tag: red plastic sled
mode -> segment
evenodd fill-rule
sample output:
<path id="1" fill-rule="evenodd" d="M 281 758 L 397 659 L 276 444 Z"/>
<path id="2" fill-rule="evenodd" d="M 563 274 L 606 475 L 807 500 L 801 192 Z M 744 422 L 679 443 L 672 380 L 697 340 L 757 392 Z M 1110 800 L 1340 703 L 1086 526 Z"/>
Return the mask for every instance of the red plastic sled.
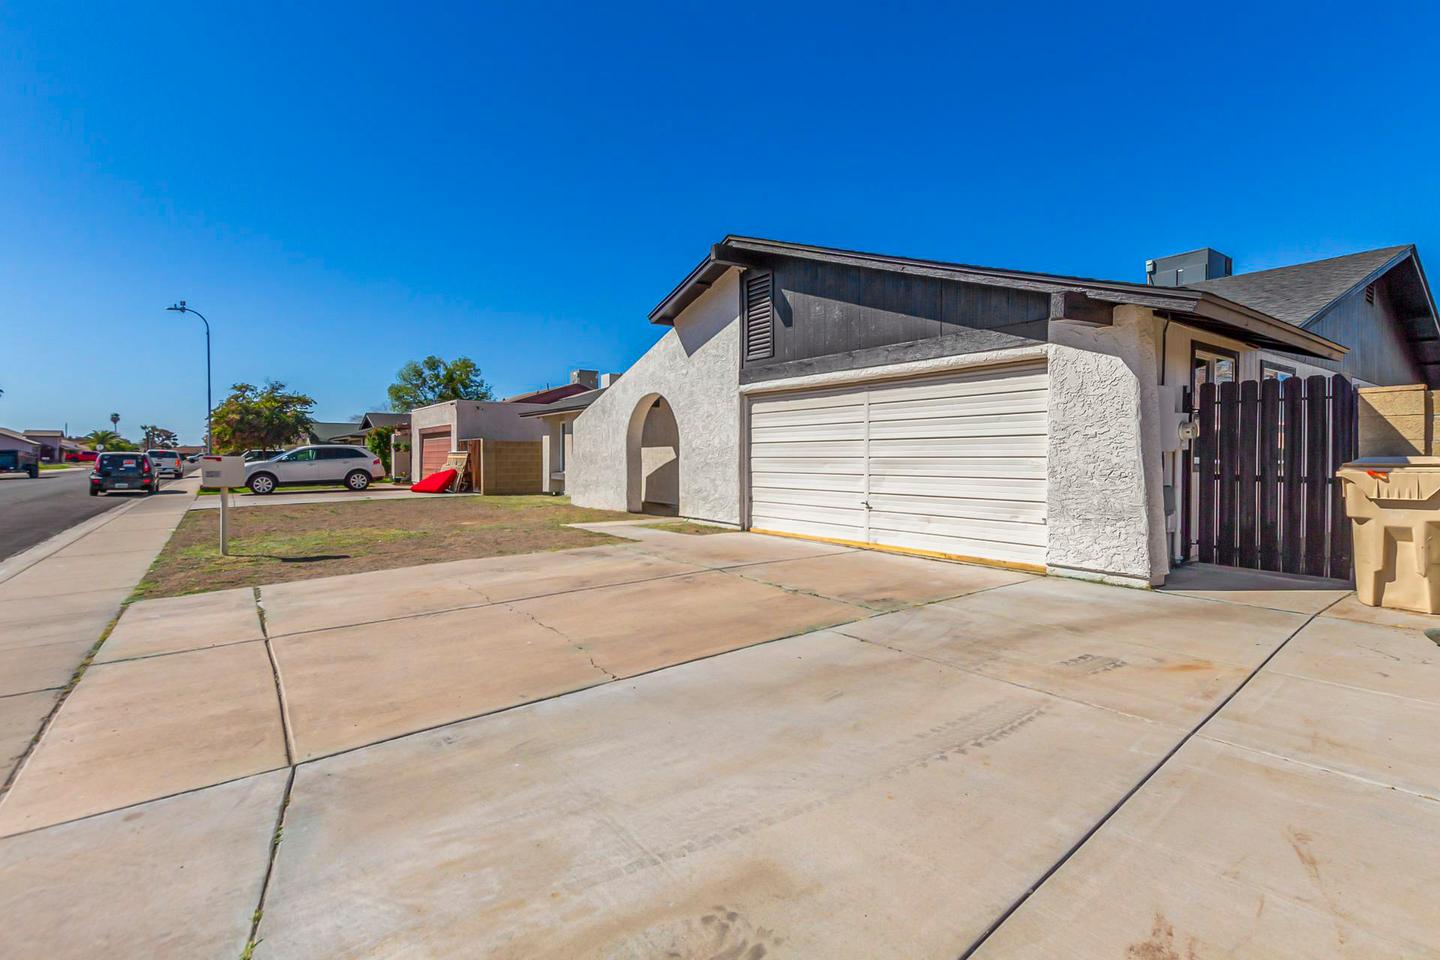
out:
<path id="1" fill-rule="evenodd" d="M 457 476 L 457 471 L 453 469 L 446 469 L 437 472 L 410 486 L 411 492 L 428 492 L 433 493 L 444 492 L 450 487 Z"/>

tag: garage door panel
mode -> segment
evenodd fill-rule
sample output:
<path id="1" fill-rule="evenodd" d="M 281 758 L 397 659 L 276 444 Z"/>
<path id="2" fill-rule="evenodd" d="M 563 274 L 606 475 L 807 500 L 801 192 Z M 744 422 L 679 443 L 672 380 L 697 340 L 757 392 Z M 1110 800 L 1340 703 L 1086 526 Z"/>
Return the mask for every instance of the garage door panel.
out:
<path id="1" fill-rule="evenodd" d="M 752 437 L 755 443 L 766 443 L 796 441 L 809 442 L 835 440 L 864 440 L 866 427 L 863 422 L 849 423 L 811 424 L 771 426 L 758 424 L 752 425 Z"/>
<path id="2" fill-rule="evenodd" d="M 828 524 L 835 527 L 843 527 L 851 531 L 846 535 L 849 539 L 864 540 L 859 532 L 864 530 L 865 510 L 859 507 L 848 509 L 833 507 L 822 507 L 793 504 L 757 503 L 754 508 L 754 516 L 771 518 L 775 520 L 820 523 Z M 785 530 L 789 528 L 769 526 L 767 528 Z"/>
<path id="3" fill-rule="evenodd" d="M 844 491 L 859 494 L 863 493 L 865 486 L 864 477 L 859 472 L 852 474 L 819 472 L 811 473 L 760 470 L 757 464 L 752 474 L 752 485 L 755 490 L 770 489 L 793 489 L 805 487 L 818 490 Z M 820 461 L 801 461 L 809 465 Z"/>
<path id="4" fill-rule="evenodd" d="M 1047 544 L 1047 528 L 1042 523 L 1027 523 L 894 513 L 872 510 L 869 519 L 871 531 L 910 532 L 930 535 L 1041 546 Z"/>
<path id="5" fill-rule="evenodd" d="M 918 438 L 935 439 L 977 437 L 1010 437 L 1029 436 L 1044 438 L 1047 414 L 1039 412 L 986 416 L 943 418 L 928 418 L 872 422 L 869 427 L 871 440 Z"/>
<path id="6" fill-rule="evenodd" d="M 804 409 L 791 411 L 780 409 L 769 412 L 752 411 L 751 421 L 753 427 L 792 426 L 808 424 L 851 423 L 865 423 L 865 407 L 857 404 L 839 408 Z"/>
<path id="7" fill-rule="evenodd" d="M 877 512 L 1043 524 L 1045 519 L 1046 505 L 1043 501 L 1035 502 L 978 498 L 912 496 L 896 496 L 876 493 L 872 490 L 867 500 L 873 512 Z"/>
<path id="8" fill-rule="evenodd" d="M 754 492 L 754 501 L 758 510 L 765 505 L 799 505 L 825 507 L 835 507 L 863 511 L 865 499 L 862 491 L 840 491 L 796 488 L 782 489 L 757 486 Z"/>
<path id="9" fill-rule="evenodd" d="M 1047 460 L 1043 457 L 927 457 L 915 458 L 874 456 L 869 461 L 872 480 L 877 477 L 987 478 L 1044 480 L 1047 475 Z"/>
<path id="10" fill-rule="evenodd" d="M 872 439 L 869 443 L 871 457 L 933 457 L 940 453 L 964 457 L 1045 457 L 1047 444 L 1045 436 L 1023 436 L 1019 437 L 992 437 L 948 438 L 941 444 L 932 438 L 918 439 Z"/>
<path id="11" fill-rule="evenodd" d="M 940 377 L 859 385 L 823 392 L 771 396 L 753 402 L 751 409 L 751 524 L 754 528 L 1015 563 L 1043 565 L 1046 548 L 1048 381 L 1043 365 L 1030 364 Z"/>
<path id="12" fill-rule="evenodd" d="M 882 476 L 871 473 L 869 489 L 872 495 L 883 495 L 967 499 L 997 499 L 1044 504 L 1048 495 L 1044 479 L 1029 479 L 950 477 Z"/>
<path id="13" fill-rule="evenodd" d="M 778 441 L 770 442 L 760 441 L 752 443 L 752 451 L 758 459 L 778 458 L 795 459 L 807 459 L 811 458 L 832 459 L 839 457 L 847 457 L 860 458 L 864 456 L 865 444 L 863 440 L 848 441 L 839 440 L 810 442 L 800 441 Z"/>
<path id="14" fill-rule="evenodd" d="M 752 415 L 761 415 L 774 411 L 794 412 L 802 410 L 860 408 L 864 406 L 864 397 L 850 388 L 799 395 L 782 395 L 775 398 L 756 399 L 751 406 Z"/>
<path id="15" fill-rule="evenodd" d="M 988 396 L 1031 390 L 1048 391 L 1048 375 L 1031 367 L 1005 373 L 973 374 L 967 376 L 875 384 L 871 388 L 871 402 L 895 402 L 943 397 Z"/>
<path id="16" fill-rule="evenodd" d="M 871 421 L 898 420 L 958 416 L 979 416 L 1011 413 L 1046 412 L 1048 408 L 1047 392 L 1043 390 L 1030 390 L 1009 394 L 956 397 L 947 396 L 921 400 L 895 402 L 872 399 L 869 410 Z"/>
<path id="17" fill-rule="evenodd" d="M 434 435 L 421 435 L 421 479 L 427 477 L 443 468 L 452 447 L 450 432 L 445 432 Z"/>

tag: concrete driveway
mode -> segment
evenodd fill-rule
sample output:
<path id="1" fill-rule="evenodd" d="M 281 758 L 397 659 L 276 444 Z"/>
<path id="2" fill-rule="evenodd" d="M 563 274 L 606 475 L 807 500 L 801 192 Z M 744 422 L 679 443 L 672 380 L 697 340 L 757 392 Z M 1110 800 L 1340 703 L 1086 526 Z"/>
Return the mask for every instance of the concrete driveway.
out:
<path id="1" fill-rule="evenodd" d="M 133 604 L 0 800 L 0 905 L 11 941 L 51 957 L 238 957 L 253 937 L 256 957 L 696 957 L 986 957 L 1437 956 L 1440 928 L 1429 893 L 1440 879 L 1440 653 L 1419 629 L 1427 620 L 1367 610 L 1334 585 L 1192 572 L 1166 592 L 1143 592 L 744 534 L 690 536 L 634 528 L 626 545 L 452 563 Z"/>

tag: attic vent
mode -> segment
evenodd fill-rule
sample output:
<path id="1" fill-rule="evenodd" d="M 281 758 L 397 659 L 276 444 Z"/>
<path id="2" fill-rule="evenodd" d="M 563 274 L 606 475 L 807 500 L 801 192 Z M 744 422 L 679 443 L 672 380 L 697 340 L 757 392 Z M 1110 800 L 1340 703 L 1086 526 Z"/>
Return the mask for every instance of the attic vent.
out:
<path id="1" fill-rule="evenodd" d="M 743 293 L 745 355 L 746 361 L 772 358 L 774 354 L 773 307 L 773 275 L 768 272 L 750 273 L 745 279 Z"/>
<path id="2" fill-rule="evenodd" d="M 1367 304 L 1371 304 L 1373 305 L 1375 297 L 1375 284 L 1372 283 L 1366 286 L 1365 291 L 1365 300 Z"/>

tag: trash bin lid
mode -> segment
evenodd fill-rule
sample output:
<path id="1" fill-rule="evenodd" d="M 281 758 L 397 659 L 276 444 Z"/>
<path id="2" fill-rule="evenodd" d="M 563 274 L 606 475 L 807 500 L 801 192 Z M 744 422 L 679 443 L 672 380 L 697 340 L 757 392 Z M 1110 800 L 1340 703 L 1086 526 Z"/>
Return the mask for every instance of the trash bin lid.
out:
<path id="1" fill-rule="evenodd" d="M 1428 500 L 1440 490 L 1440 457 L 1428 456 L 1407 457 L 1377 457 L 1361 459 L 1344 464 L 1335 474 L 1340 480 L 1352 483 L 1371 500 L 1395 500 L 1418 501 Z"/>

